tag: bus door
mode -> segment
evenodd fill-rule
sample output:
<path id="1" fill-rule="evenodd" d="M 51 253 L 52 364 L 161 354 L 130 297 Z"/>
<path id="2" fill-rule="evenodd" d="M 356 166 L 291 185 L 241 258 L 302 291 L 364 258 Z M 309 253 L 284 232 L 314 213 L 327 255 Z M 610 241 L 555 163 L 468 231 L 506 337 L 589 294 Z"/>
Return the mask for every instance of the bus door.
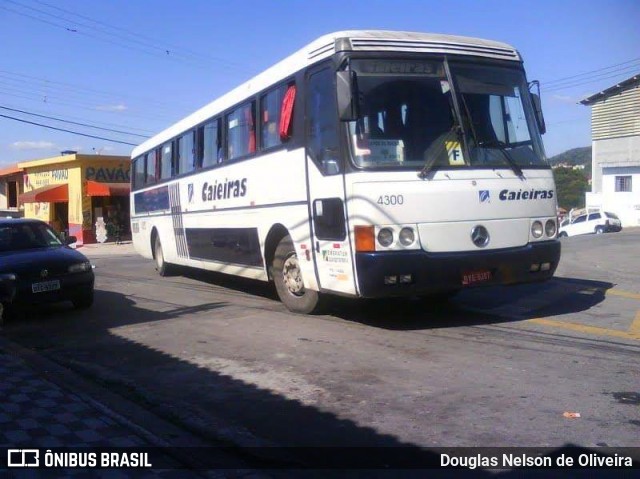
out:
<path id="1" fill-rule="evenodd" d="M 335 71 L 328 66 L 312 69 L 307 73 L 306 118 L 307 147 L 306 151 L 308 196 L 310 204 L 311 224 L 311 244 L 315 261 L 316 274 L 321 289 L 354 294 L 355 284 L 346 217 L 345 201 L 344 168 L 338 132 L 339 123 L 337 115 L 335 79 Z"/>

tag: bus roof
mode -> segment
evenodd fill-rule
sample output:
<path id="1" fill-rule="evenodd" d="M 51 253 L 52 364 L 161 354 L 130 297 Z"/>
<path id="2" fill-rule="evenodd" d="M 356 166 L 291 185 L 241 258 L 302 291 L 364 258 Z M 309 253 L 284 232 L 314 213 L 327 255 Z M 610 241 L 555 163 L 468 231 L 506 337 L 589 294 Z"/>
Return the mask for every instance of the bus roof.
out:
<path id="1" fill-rule="evenodd" d="M 315 40 L 283 60 L 149 139 L 132 150 L 133 158 L 160 145 L 245 99 L 297 72 L 301 69 L 328 57 L 339 51 L 366 51 L 426 53 L 473 56 L 518 62 L 522 61 L 518 52 L 508 44 L 489 40 L 460 36 L 412 32 L 373 30 L 351 30 L 330 33 Z"/>

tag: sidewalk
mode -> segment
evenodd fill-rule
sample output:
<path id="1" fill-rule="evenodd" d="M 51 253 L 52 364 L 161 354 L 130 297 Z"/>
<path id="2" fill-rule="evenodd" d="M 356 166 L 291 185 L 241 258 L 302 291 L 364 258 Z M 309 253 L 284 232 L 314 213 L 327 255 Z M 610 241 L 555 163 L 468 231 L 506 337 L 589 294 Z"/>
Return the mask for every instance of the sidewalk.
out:
<path id="1" fill-rule="evenodd" d="M 132 241 L 125 241 L 117 245 L 115 242 L 85 244 L 77 247 L 77 250 L 89 257 L 96 256 L 130 255 L 135 255 L 137 254 L 133 246 Z"/>
<path id="2" fill-rule="evenodd" d="M 224 468 L 214 471 L 195 471 L 189 469 L 198 468 L 197 460 L 193 461 L 181 448 L 210 446 L 146 411 L 139 406 L 79 377 L 73 373 L 30 350 L 26 350 L 2 337 L 0 331 L 0 448 L 40 449 L 40 464 L 42 464 L 45 451 L 52 448 L 126 448 L 132 452 L 143 452 L 145 448 L 164 448 L 160 454 L 154 454 L 153 468 L 147 469 L 31 469 L 16 468 L 4 469 L 8 458 L 0 457 L 0 474 L 9 472 L 14 477 L 67 477 L 71 476 L 94 477 L 148 477 L 152 478 L 179 477 L 265 477 L 246 467 L 236 458 L 221 453 L 215 460 Z M 119 411 L 128 410 L 127 416 L 136 418 L 135 424 L 105 404 L 119 403 Z"/>

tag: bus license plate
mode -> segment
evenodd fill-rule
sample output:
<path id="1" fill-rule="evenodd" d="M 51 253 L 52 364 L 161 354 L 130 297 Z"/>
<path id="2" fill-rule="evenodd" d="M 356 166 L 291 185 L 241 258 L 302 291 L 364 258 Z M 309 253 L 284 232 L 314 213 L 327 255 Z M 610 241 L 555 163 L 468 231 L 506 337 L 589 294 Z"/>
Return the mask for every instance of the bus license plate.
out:
<path id="1" fill-rule="evenodd" d="M 60 280 L 53 280 L 49 281 L 34 283 L 32 285 L 32 292 L 35 293 L 54 291 L 60 289 Z"/>
<path id="2" fill-rule="evenodd" d="M 465 272 L 462 275 L 462 285 L 466 285 L 465 286 L 488 281 L 492 280 L 492 274 L 490 270 L 485 270 L 481 271 Z"/>

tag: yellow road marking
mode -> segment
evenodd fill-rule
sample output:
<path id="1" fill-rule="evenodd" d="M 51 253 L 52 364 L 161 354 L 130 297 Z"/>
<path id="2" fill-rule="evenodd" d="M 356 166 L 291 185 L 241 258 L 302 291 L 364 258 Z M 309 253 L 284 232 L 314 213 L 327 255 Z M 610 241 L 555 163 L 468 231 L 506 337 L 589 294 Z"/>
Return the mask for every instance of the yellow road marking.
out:
<path id="1" fill-rule="evenodd" d="M 602 336 L 608 336 L 634 340 L 640 340 L 640 309 L 636 314 L 635 318 L 630 327 L 627 331 L 591 326 L 583 324 L 562 321 L 540 318 L 534 318 L 526 321 L 531 323 L 558 328 L 565 329 L 586 334 Z"/>
<path id="2" fill-rule="evenodd" d="M 626 339 L 636 340 L 640 340 L 640 309 L 636 314 L 634 319 L 631 325 L 627 331 L 599 327 L 576 323 L 540 318 L 533 318 L 526 321 L 540 325 L 569 330 L 586 334 L 602 336 L 608 336 Z M 621 290 L 612 289 L 604 290 L 605 295 L 617 296 L 632 299 L 640 300 L 640 294 L 630 292 Z M 595 293 L 597 289 L 582 290 L 583 294 L 588 292 Z"/>
<path id="3" fill-rule="evenodd" d="M 605 295 L 610 295 L 623 297 L 631 299 L 635 299 L 640 300 L 640 294 L 625 291 L 613 289 L 609 289 L 605 291 Z"/>
<path id="4" fill-rule="evenodd" d="M 639 310 L 636 315 L 636 316 L 629 329 L 629 333 L 637 337 L 640 337 L 640 310 Z"/>

